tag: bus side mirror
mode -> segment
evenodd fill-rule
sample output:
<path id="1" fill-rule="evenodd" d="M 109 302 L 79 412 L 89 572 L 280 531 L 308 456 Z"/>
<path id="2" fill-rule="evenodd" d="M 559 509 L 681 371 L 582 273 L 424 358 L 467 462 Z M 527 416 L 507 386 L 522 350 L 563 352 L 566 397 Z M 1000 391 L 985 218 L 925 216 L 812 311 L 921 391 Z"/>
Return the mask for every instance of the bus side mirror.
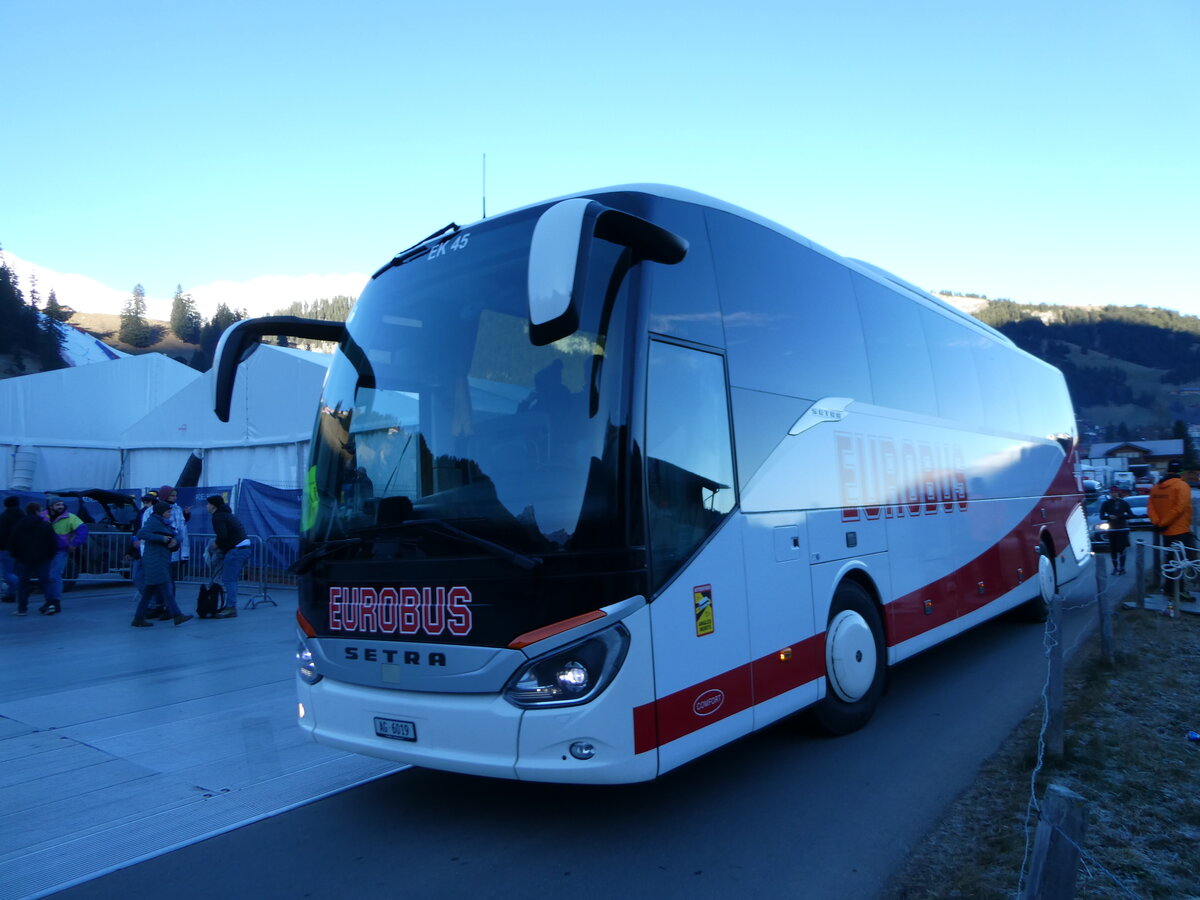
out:
<path id="1" fill-rule="evenodd" d="M 587 275 L 592 240 L 599 238 L 630 248 L 637 259 L 672 264 L 680 262 L 686 255 L 688 244 L 685 239 L 642 218 L 610 208 L 587 198 L 575 198 L 558 202 L 543 212 L 535 225 L 529 253 L 528 296 L 530 339 L 534 345 L 542 346 L 572 334 L 578 329 L 580 304 Z"/>
<path id="2" fill-rule="evenodd" d="M 213 387 L 213 406 L 215 414 L 223 422 L 229 422 L 231 400 L 238 365 L 249 357 L 267 335 L 279 335 L 340 343 L 345 335 L 345 325 L 341 322 L 311 319 L 289 316 L 275 316 L 241 320 L 234 323 L 223 332 L 215 352 Z"/>

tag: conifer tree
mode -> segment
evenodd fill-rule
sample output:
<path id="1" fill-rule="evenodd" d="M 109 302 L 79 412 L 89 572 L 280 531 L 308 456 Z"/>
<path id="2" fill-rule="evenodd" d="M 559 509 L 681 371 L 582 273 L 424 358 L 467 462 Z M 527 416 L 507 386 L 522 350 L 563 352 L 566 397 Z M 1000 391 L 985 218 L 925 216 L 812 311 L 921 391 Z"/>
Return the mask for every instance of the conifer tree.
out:
<path id="1" fill-rule="evenodd" d="M 57 325 L 48 319 L 43 319 L 20 290 L 17 276 L 8 266 L 0 253 L 0 324 L 0 355 L 5 357 L 3 370 L 0 377 L 59 368 L 66 366 L 61 354 L 61 336 L 57 331 Z M 31 280 L 35 286 L 31 290 L 32 296 L 36 296 L 36 281 Z"/>
<path id="2" fill-rule="evenodd" d="M 197 343 L 200 338 L 200 333 L 203 322 L 195 306 L 195 302 L 190 294 L 183 293 L 181 285 L 177 285 L 171 311 L 170 322 L 171 331 L 182 341 L 189 343 Z"/>
<path id="3" fill-rule="evenodd" d="M 44 314 L 53 320 L 64 323 L 69 321 L 75 313 L 75 310 L 60 303 L 57 298 L 55 290 L 51 288 L 44 311 Z"/>
<path id="4" fill-rule="evenodd" d="M 120 340 L 135 347 L 145 347 L 153 343 L 153 330 L 146 319 L 146 311 L 145 290 L 141 284 L 136 284 L 133 289 L 131 296 L 125 303 L 120 318 L 120 325 L 118 336 Z"/>
<path id="5" fill-rule="evenodd" d="M 65 325 L 45 311 L 40 317 L 39 328 L 39 340 L 36 346 L 36 352 L 43 371 L 61 368 L 67 366 L 62 356 L 66 344 Z"/>
<path id="6" fill-rule="evenodd" d="M 220 337 L 229 325 L 246 318 L 245 310 L 232 311 L 225 303 L 218 304 L 214 317 L 202 326 L 199 338 L 200 350 L 195 353 L 191 364 L 193 368 L 205 371 L 212 365 L 216 347 L 219 341 Z"/>
<path id="7" fill-rule="evenodd" d="M 5 327 L 0 328 L 0 353 L 11 359 L 2 375 L 20 374 L 26 371 L 25 360 L 25 352 L 29 343 L 29 331 L 36 327 L 36 317 L 29 308 L 19 287 L 17 278 L 0 255 L 0 322 L 5 323 Z"/>

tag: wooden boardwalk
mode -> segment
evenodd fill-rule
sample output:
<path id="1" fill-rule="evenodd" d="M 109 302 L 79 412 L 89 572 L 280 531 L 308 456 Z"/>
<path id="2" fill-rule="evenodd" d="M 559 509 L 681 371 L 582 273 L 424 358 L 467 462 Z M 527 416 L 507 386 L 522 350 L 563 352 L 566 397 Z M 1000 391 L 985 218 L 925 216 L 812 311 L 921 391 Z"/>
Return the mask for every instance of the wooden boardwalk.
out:
<path id="1" fill-rule="evenodd" d="M 14 617 L 15 603 L 0 606 L 0 900 L 41 897 L 96 876 L 286 810 L 397 770 L 394 764 L 348 754 L 312 743 L 295 724 L 294 654 L 296 646 L 295 590 L 271 591 L 278 605 L 241 610 L 236 620 L 192 620 L 177 628 L 167 621 L 145 629 L 131 628 L 132 589 L 126 585 L 68 591 L 61 616 L 38 615 L 41 598 L 34 596 L 28 617 Z M 193 613 L 195 585 L 180 587 L 180 606 Z"/>

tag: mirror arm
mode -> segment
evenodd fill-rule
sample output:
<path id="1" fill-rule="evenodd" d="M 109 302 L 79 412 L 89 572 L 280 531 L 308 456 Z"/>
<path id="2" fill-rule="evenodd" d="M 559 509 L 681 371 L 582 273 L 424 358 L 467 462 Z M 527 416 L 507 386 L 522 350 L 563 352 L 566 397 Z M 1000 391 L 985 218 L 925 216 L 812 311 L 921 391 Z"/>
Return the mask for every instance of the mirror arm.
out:
<path id="1" fill-rule="evenodd" d="M 284 336 L 340 343 L 345 336 L 345 324 L 341 322 L 286 316 L 273 316 L 241 320 L 230 325 L 222 334 L 215 353 L 213 388 L 213 406 L 215 414 L 223 422 L 229 422 L 232 394 L 238 365 L 250 356 L 258 346 L 264 336 Z"/>
<path id="2" fill-rule="evenodd" d="M 681 262 L 686 255 L 689 246 L 686 239 L 645 219 L 615 209 L 605 208 L 598 214 L 594 233 L 596 237 L 630 248 L 638 260 L 646 260 L 671 265 Z"/>

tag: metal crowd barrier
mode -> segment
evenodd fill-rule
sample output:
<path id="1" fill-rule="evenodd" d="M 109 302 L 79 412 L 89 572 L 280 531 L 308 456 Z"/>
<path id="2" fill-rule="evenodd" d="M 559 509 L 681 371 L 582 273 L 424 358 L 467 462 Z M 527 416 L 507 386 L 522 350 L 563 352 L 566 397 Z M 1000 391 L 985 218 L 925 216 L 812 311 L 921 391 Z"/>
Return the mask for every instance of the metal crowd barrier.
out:
<path id="1" fill-rule="evenodd" d="M 246 588 L 247 598 L 243 607 L 251 609 L 261 603 L 276 604 L 269 594 L 270 587 L 295 587 L 298 579 L 288 570 L 298 557 L 298 535 L 271 535 L 265 538 L 250 533 L 251 554 L 239 583 Z M 178 566 L 176 582 L 202 585 L 219 579 L 220 572 L 211 570 L 207 548 L 216 535 L 209 533 L 188 533 L 189 558 Z"/>
<path id="2" fill-rule="evenodd" d="M 93 583 L 111 583 L 131 580 L 130 560 L 128 556 L 131 546 L 129 533 L 124 531 L 90 531 L 86 544 L 70 553 L 63 577 L 65 583 L 80 586 Z"/>
<path id="3" fill-rule="evenodd" d="M 246 590 L 247 599 L 245 606 L 250 609 L 260 603 L 274 603 L 268 592 L 272 587 L 293 589 L 298 585 L 297 577 L 289 569 L 298 557 L 298 535 L 271 535 L 264 538 L 257 535 L 247 535 L 252 542 L 251 555 L 239 581 Z M 132 577 L 130 560 L 131 534 L 123 531 L 91 531 L 85 545 L 71 553 L 64 575 L 64 581 L 78 586 L 91 583 L 130 582 Z M 219 577 L 219 572 L 211 571 L 206 549 L 214 537 L 213 533 L 188 533 L 189 558 L 181 562 L 177 569 L 176 584 L 208 584 Z"/>

